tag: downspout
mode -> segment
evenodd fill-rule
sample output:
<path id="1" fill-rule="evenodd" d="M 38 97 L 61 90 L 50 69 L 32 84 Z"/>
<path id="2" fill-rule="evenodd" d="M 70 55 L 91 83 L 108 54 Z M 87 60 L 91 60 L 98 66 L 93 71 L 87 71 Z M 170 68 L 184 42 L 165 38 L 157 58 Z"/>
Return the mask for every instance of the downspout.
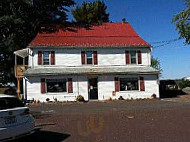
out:
<path id="1" fill-rule="evenodd" d="M 77 84 L 78 94 L 79 96 L 79 86 L 78 75 L 77 76 Z"/>

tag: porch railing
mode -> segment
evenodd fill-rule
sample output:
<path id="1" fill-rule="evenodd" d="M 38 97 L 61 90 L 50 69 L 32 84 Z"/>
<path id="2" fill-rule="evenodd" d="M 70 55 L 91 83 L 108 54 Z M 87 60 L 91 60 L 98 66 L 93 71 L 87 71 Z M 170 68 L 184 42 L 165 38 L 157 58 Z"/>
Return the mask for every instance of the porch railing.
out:
<path id="1" fill-rule="evenodd" d="M 16 65 L 15 68 L 15 77 L 18 78 L 22 78 L 24 76 L 24 72 L 28 69 L 28 66 L 26 65 Z"/>

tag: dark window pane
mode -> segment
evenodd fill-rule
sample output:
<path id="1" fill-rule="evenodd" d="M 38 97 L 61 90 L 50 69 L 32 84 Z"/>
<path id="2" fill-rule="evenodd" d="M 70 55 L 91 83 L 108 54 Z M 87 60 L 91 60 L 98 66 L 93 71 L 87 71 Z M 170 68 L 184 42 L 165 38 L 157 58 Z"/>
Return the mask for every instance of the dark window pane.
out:
<path id="1" fill-rule="evenodd" d="M 57 79 L 49 79 L 45 82 L 47 82 L 47 92 L 66 92 L 67 91 L 66 88 L 66 80 L 62 79 L 61 80 Z"/>
<path id="2" fill-rule="evenodd" d="M 138 78 L 121 78 L 120 81 L 120 91 L 136 90 L 140 90 L 137 88 L 139 88 L 138 83 Z"/>
<path id="3" fill-rule="evenodd" d="M 92 64 L 92 59 L 87 59 L 87 64 Z"/>
<path id="4" fill-rule="evenodd" d="M 131 63 L 132 64 L 136 64 L 136 51 L 130 51 Z"/>
<path id="5" fill-rule="evenodd" d="M 9 97 L 5 98 L 0 98 L 0 110 L 13 108 L 20 107 L 24 107 L 24 105 L 21 101 L 16 98 L 12 98 Z"/>
<path id="6" fill-rule="evenodd" d="M 131 58 L 131 64 L 136 64 L 136 58 Z"/>

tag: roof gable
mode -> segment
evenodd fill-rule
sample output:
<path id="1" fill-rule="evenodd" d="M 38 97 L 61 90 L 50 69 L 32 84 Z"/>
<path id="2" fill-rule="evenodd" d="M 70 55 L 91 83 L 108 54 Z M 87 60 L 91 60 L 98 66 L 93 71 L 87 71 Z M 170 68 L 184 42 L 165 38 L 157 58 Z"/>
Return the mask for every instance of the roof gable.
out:
<path id="1" fill-rule="evenodd" d="M 30 46 L 34 47 L 45 46 L 52 46 L 73 47 L 150 47 L 150 44 L 143 40 L 135 31 L 131 26 L 129 23 L 105 23 L 101 25 L 94 25 L 88 29 L 87 29 L 83 27 L 68 27 L 69 30 L 64 30 L 60 28 L 60 29 L 55 32 L 51 33 L 39 33 L 30 44 Z"/>

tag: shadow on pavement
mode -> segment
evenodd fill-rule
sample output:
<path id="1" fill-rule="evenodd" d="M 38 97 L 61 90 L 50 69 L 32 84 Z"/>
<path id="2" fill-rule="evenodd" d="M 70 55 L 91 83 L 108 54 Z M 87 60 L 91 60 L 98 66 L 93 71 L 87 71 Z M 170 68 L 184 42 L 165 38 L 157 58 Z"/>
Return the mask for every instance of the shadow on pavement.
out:
<path id="1" fill-rule="evenodd" d="M 41 130 L 39 131 L 38 131 L 31 135 L 26 137 L 24 137 L 20 139 L 12 141 L 10 142 L 61 142 L 68 138 L 70 136 L 69 134 L 65 134 L 56 132 L 46 131 Z"/>
<path id="2" fill-rule="evenodd" d="M 181 90 L 160 90 L 160 98 L 171 98 L 178 97 L 184 95 L 186 95 L 186 93 Z"/>
<path id="3" fill-rule="evenodd" d="M 47 118 L 47 117 L 52 115 L 48 114 L 42 114 L 41 112 L 37 112 L 31 111 L 31 113 L 35 119 L 40 119 Z"/>

